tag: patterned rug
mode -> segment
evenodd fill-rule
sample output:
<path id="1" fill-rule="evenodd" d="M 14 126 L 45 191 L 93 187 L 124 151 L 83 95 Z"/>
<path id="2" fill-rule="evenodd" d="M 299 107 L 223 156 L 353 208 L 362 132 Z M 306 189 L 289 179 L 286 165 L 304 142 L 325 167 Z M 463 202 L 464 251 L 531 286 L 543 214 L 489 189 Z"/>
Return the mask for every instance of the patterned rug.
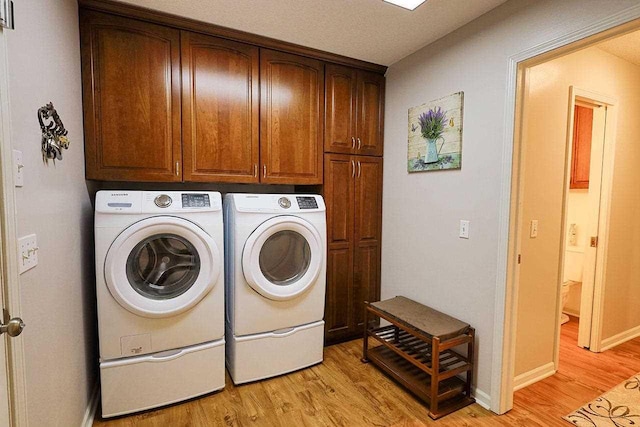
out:
<path id="1" fill-rule="evenodd" d="M 639 373 L 572 413 L 563 418 L 573 424 L 580 427 L 627 427 L 640 426 L 640 373 Z"/>

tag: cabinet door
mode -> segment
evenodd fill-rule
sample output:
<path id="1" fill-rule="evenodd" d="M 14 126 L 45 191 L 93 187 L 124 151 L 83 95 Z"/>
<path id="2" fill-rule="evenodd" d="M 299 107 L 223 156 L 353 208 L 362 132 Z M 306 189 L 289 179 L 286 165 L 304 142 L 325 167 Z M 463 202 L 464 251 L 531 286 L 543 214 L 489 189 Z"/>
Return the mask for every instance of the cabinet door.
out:
<path id="1" fill-rule="evenodd" d="M 382 156 L 383 152 L 383 138 L 384 104 L 385 78 L 381 75 L 362 71 L 358 71 L 358 101 L 357 136 L 358 140 L 356 146 L 358 154 Z"/>
<path id="2" fill-rule="evenodd" d="M 260 149 L 262 168 L 261 182 L 270 183 L 303 184 L 322 184 L 323 148 L 323 131 L 324 81 L 323 64 L 319 61 L 280 52 L 263 49 L 259 52 L 261 57 L 260 78 L 261 82 L 260 117 L 261 134 Z"/>
<path id="3" fill-rule="evenodd" d="M 353 201 L 355 168 L 355 162 L 352 156 L 336 154 L 326 154 L 325 158 L 324 173 L 324 196 L 327 209 L 327 239 L 328 243 L 327 278 L 325 313 L 325 340 L 331 343 L 352 332 L 353 318 L 353 233 L 354 223 L 353 219 L 354 211 Z"/>
<path id="4" fill-rule="evenodd" d="M 356 163 L 355 200 L 354 259 L 354 293 L 353 310 L 355 317 L 354 325 L 357 331 L 362 331 L 363 323 L 363 301 L 377 301 L 380 297 L 380 265 L 381 243 L 382 195 L 382 158 L 377 157 L 354 156 Z"/>
<path id="5" fill-rule="evenodd" d="M 259 77 L 259 51 L 257 47 L 188 32 L 181 32 L 182 54 L 182 98 L 183 114 L 182 118 L 184 173 L 184 181 L 207 181 L 248 183 L 257 182 L 259 127 L 258 81 Z"/>
<path id="6" fill-rule="evenodd" d="M 326 98 L 325 119 L 325 137 L 324 148 L 326 152 L 341 153 L 355 153 L 357 93 L 357 71 L 351 68 L 328 64 L 325 69 L 325 94 Z"/>
<path id="7" fill-rule="evenodd" d="M 178 30 L 130 19 L 88 11 L 81 11 L 81 43 L 85 138 L 86 174 L 87 179 L 133 181 L 182 181 L 179 162 L 181 162 L 180 95 L 180 35 Z"/>
<path id="8" fill-rule="evenodd" d="M 574 124 L 573 137 L 572 164 L 570 180 L 570 189 L 589 189 L 591 151 L 593 128 L 593 109 L 591 108 L 576 105 L 574 109 Z"/>

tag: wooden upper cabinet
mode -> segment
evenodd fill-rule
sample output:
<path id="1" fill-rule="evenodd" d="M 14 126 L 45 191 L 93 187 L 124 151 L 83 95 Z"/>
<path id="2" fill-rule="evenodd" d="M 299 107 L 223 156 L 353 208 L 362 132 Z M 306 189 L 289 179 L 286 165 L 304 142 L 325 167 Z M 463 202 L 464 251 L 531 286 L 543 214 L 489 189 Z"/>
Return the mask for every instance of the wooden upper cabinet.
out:
<path id="1" fill-rule="evenodd" d="M 370 72 L 358 71 L 358 107 L 357 130 L 357 154 L 383 156 L 383 139 L 384 105 L 385 81 L 384 76 Z"/>
<path id="2" fill-rule="evenodd" d="M 184 170 L 184 181 L 207 181 L 249 183 L 258 182 L 259 142 L 259 49 L 253 46 L 189 32 L 182 32 L 182 119 Z"/>
<path id="3" fill-rule="evenodd" d="M 355 69 L 336 65 L 328 64 L 325 69 L 325 93 L 326 99 L 325 116 L 325 151 L 329 152 L 350 154 L 356 151 L 356 120 L 357 98 L 357 73 Z"/>
<path id="4" fill-rule="evenodd" d="M 329 64 L 326 67 L 325 87 L 326 95 L 325 121 L 326 127 L 324 148 L 326 152 L 352 154 L 382 156 L 383 152 L 384 76 L 351 68 Z"/>
<path id="5" fill-rule="evenodd" d="M 321 114 L 324 104 L 324 67 L 322 62 L 299 56 L 265 49 L 260 50 L 260 84 L 261 88 L 260 109 L 260 132 L 261 182 L 268 183 L 297 184 L 322 184 L 323 148 L 323 118 Z"/>
<path id="6" fill-rule="evenodd" d="M 591 150 L 593 127 L 593 108 L 576 105 L 574 111 L 573 147 L 572 154 L 572 162 L 570 184 L 570 189 L 588 189 L 589 185 Z"/>
<path id="7" fill-rule="evenodd" d="M 178 30 L 130 19 L 89 11 L 81 10 L 82 75 L 84 111 L 86 173 L 88 179 L 120 181 L 182 181 L 180 166 L 181 159 L 180 94 L 180 34 Z"/>

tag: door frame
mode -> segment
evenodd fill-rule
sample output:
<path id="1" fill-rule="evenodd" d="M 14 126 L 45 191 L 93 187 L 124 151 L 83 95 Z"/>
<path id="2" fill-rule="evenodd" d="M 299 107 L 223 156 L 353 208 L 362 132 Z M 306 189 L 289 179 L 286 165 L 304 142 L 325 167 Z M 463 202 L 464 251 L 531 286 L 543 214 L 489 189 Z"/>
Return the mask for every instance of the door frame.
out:
<path id="1" fill-rule="evenodd" d="M 523 113 L 522 108 L 526 70 L 530 67 L 581 49 L 598 42 L 636 30 L 640 27 L 640 5 L 635 5 L 611 16 L 603 18 L 581 29 L 564 35 L 511 56 L 508 61 L 502 154 L 501 185 L 500 193 L 497 268 L 495 304 L 491 391 L 491 411 L 502 414 L 513 408 L 515 350 L 519 267 L 518 263 L 519 245 L 521 237 L 518 227 L 521 223 L 522 165 L 522 125 Z"/>
<path id="2" fill-rule="evenodd" d="M 562 217 L 562 233 L 566 236 L 566 218 L 568 210 L 568 203 L 569 181 L 573 151 L 574 109 L 577 100 L 585 100 L 595 105 L 606 108 L 604 139 L 602 148 L 601 165 L 600 192 L 598 206 L 597 234 L 598 240 L 593 275 L 592 285 L 585 287 L 584 281 L 582 286 L 578 346 L 588 348 L 595 353 L 601 351 L 601 342 L 602 318 L 604 307 L 604 295 L 606 260 L 608 244 L 608 230 L 610 214 L 610 204 L 616 139 L 617 117 L 616 106 L 618 102 L 614 97 L 592 91 L 570 86 L 569 115 L 567 135 L 567 144 L 566 183 L 564 191 L 564 201 Z M 557 371 L 560 349 L 560 326 L 556 332 L 554 356 Z M 564 256 L 566 245 L 566 239 L 561 238 L 562 252 L 561 275 L 564 270 Z M 558 326 L 562 308 L 559 303 L 558 320 Z M 561 295 L 559 291 L 558 296 L 560 302 Z M 590 210 L 595 207 L 590 205 Z"/>
<path id="3" fill-rule="evenodd" d="M 1 257 L 2 279 L 4 286 L 4 304 L 13 317 L 22 315 L 19 282 L 19 274 L 15 193 L 13 179 L 13 158 L 11 138 L 11 121 L 9 100 L 8 61 L 6 34 L 0 28 L 0 204 L 0 223 L 3 238 L 0 250 Z M 11 339 L 7 339 L 7 354 L 10 406 L 9 408 L 12 426 L 27 426 L 26 375 L 24 341 L 21 336 Z"/>

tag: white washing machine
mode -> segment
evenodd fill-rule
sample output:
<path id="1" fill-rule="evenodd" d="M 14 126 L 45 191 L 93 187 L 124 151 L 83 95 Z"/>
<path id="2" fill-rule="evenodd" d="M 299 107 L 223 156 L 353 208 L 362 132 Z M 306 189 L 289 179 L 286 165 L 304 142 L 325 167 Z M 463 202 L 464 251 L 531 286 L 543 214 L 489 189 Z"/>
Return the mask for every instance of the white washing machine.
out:
<path id="1" fill-rule="evenodd" d="M 147 409 L 183 400 L 224 388 L 225 381 L 223 217 L 220 192 L 101 191 L 96 194 L 95 216 L 96 276 L 102 406 L 102 417 L 109 417 Z"/>
<path id="2" fill-rule="evenodd" d="M 239 384 L 283 374 L 321 362 L 323 358 L 326 273 L 326 211 L 322 196 L 313 195 L 226 194 L 225 199 L 225 233 L 227 313 L 227 367 L 234 383 Z"/>

